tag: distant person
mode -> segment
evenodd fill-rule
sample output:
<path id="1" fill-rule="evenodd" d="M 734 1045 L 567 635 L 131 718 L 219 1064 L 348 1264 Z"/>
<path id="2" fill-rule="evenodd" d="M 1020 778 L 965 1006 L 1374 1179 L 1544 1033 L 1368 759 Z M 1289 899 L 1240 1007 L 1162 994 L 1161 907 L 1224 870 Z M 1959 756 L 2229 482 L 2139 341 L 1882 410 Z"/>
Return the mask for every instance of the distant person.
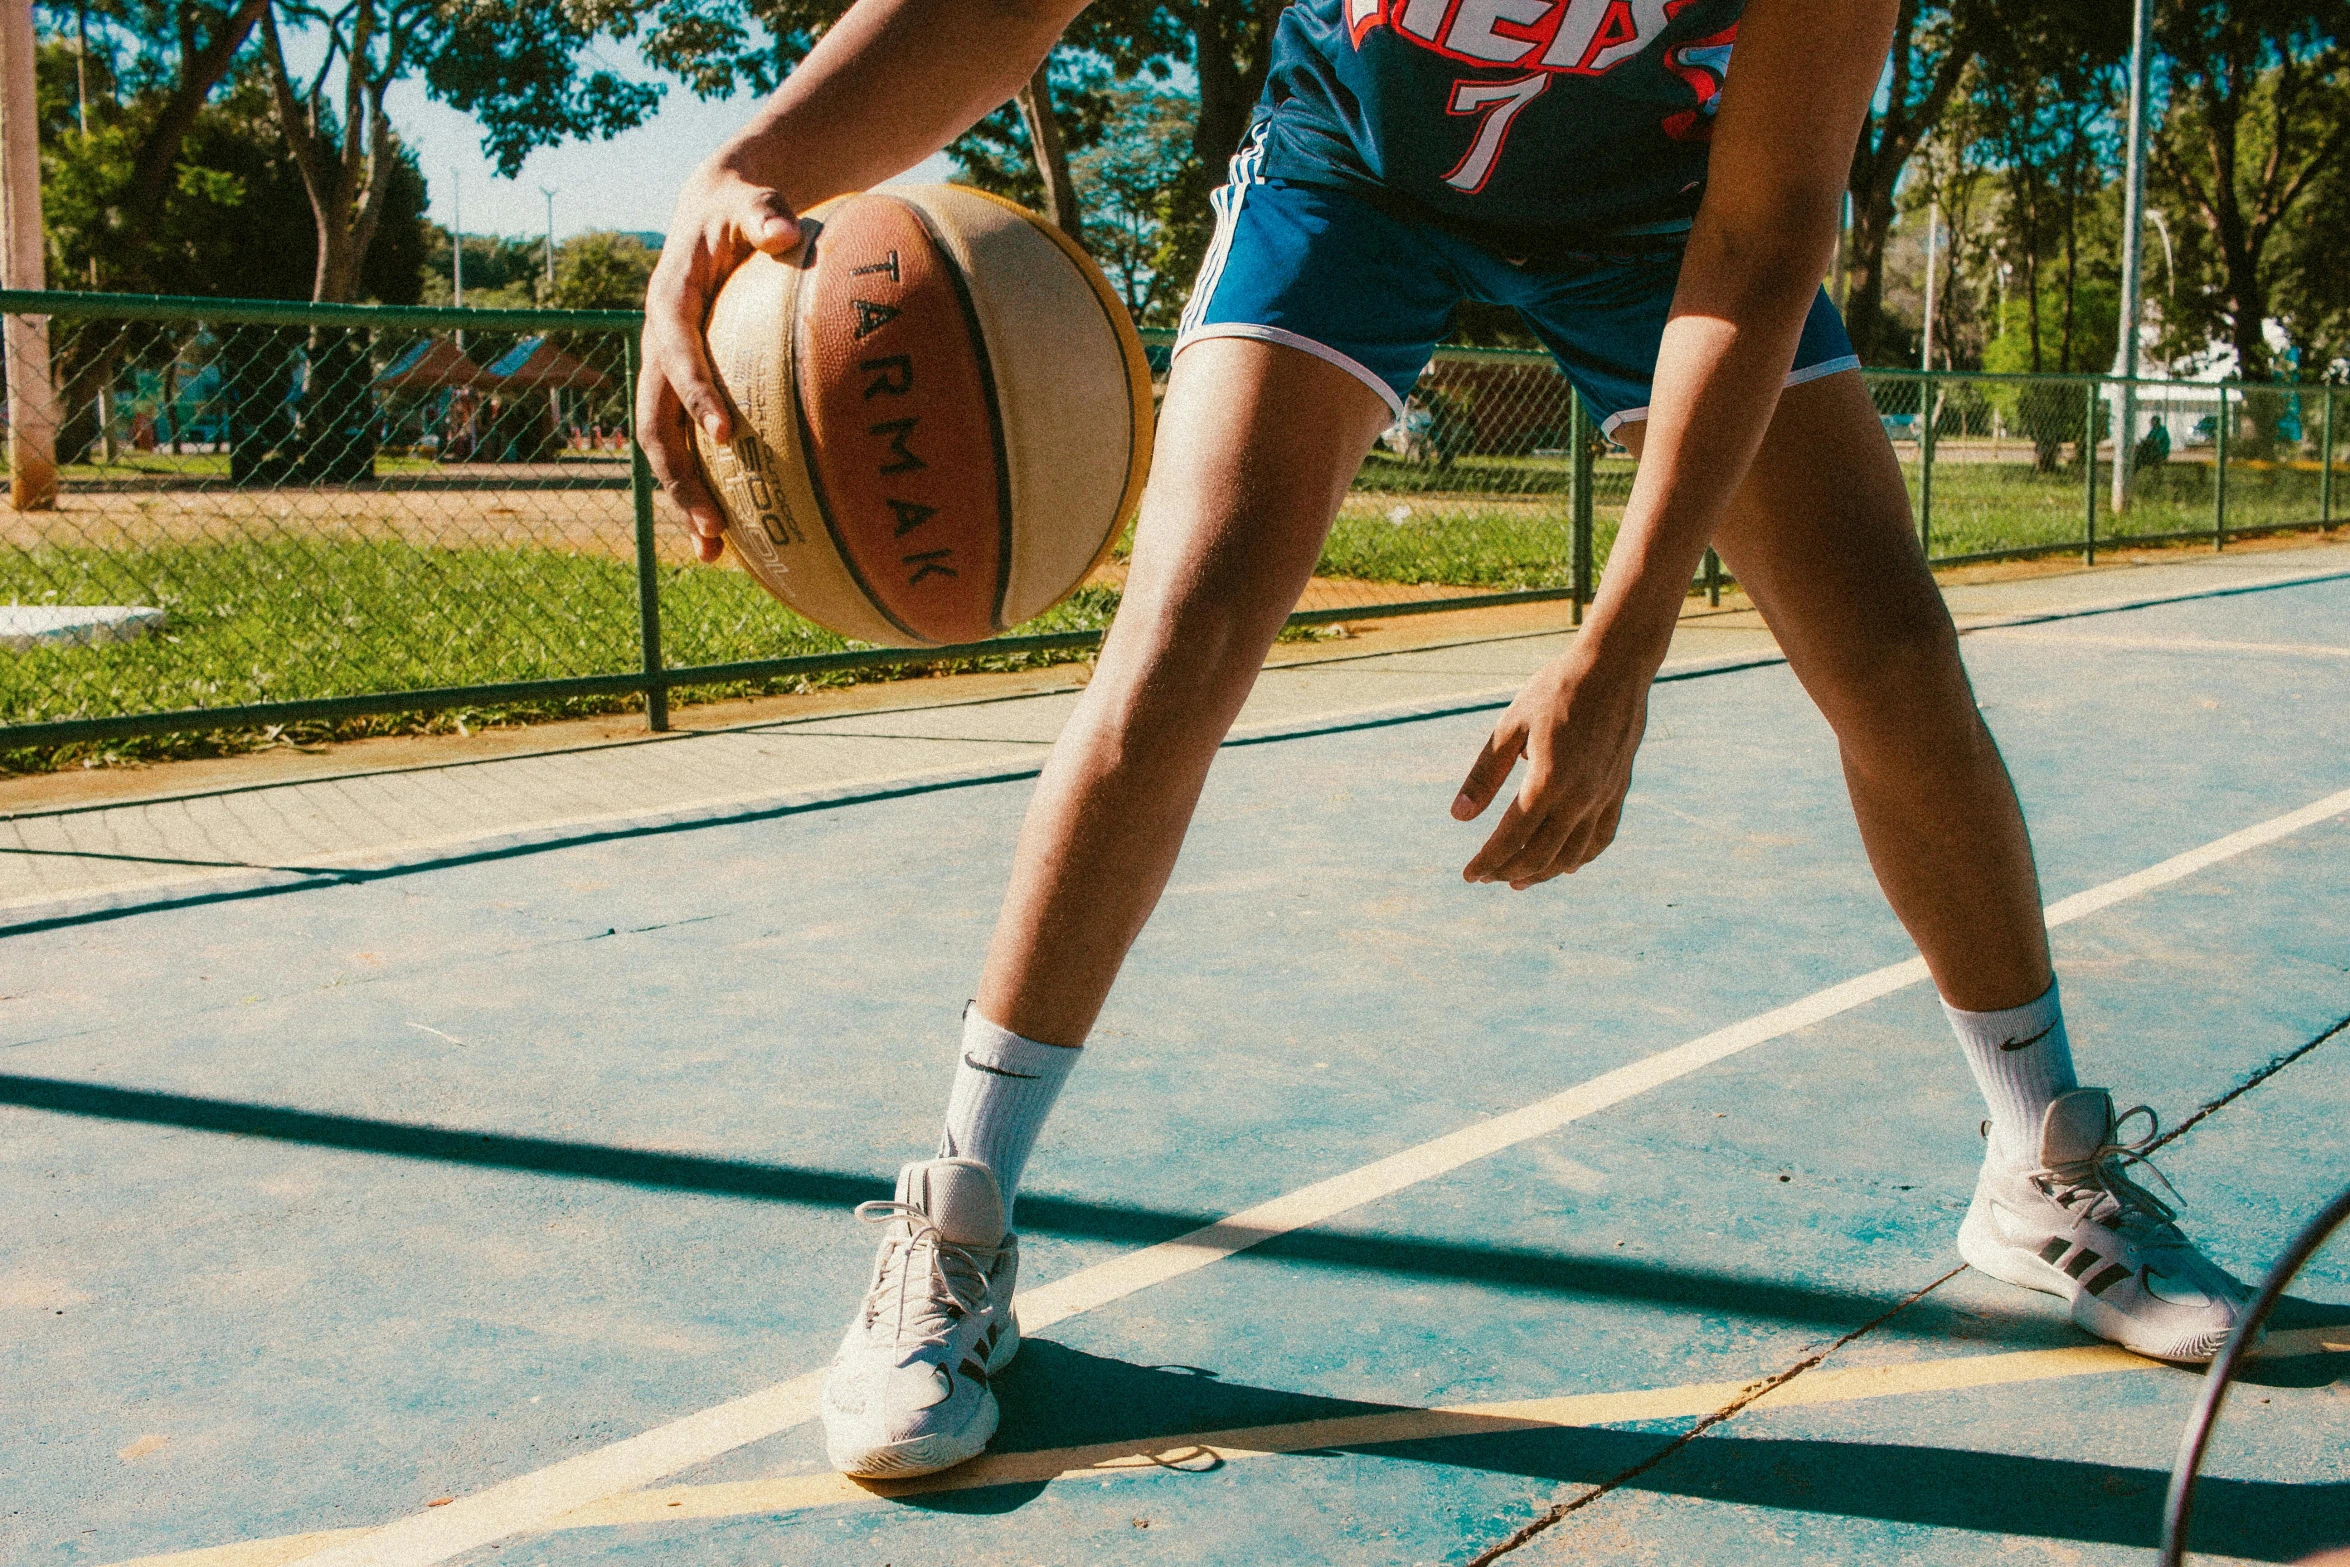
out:
<path id="1" fill-rule="evenodd" d="M 853 1476 L 919 1475 L 970 1459 L 996 1429 L 992 1378 L 1016 1351 L 1014 1196 L 1037 1135 L 1173 865 L 1204 780 L 1372 442 L 1393 423 L 1464 298 L 1514 306 L 1641 467 L 1585 630 L 1525 687 L 1469 767 L 1451 814 L 1470 821 L 1527 765 L 1466 878 L 1527 889 L 1590 863 L 1615 837 L 1655 677 L 1703 550 L 1716 543 L 1835 730 L 1860 827 L 1884 891 L 1925 957 L 1989 1113 L 1987 1156 L 1958 1245 L 1986 1274 L 2063 1297 L 2086 1329 L 2151 1356 L 2208 1360 L 2237 1320 L 2246 1292 L 2184 1239 L 2165 1207 L 2123 1173 L 2146 1143 L 2126 1141 L 2108 1092 L 2076 1084 L 2024 816 L 1961 665 L 1952 623 L 1919 549 L 1902 477 L 1837 313 L 1822 290 L 1854 149 L 1886 61 L 1897 0 L 1726 0 L 1590 5 L 1298 0 L 1282 13 L 1256 118 L 1214 202 L 1216 229 L 1180 331 L 1122 609 L 1036 788 L 976 1002 L 968 1009 L 938 1157 L 905 1166 L 893 1201 L 860 1209 L 886 1232 L 822 1399 L 831 1462 Z M 1016 94 L 1082 6 L 1075 0 L 974 7 L 951 0 L 858 0 L 752 120 L 689 179 L 649 289 L 638 428 L 705 561 L 721 554 L 722 516 L 698 472 L 690 420 L 724 442 L 732 426 L 700 333 L 715 289 L 752 249 L 792 254 L 798 210 L 893 177 L 946 145 Z M 1787 1070 L 1833 1077 L 1851 1064 L 1787 1053 Z M 1442 1039 L 1396 1038 L 1397 1053 L 1444 1049 Z"/>
<path id="2" fill-rule="evenodd" d="M 2171 450 L 2171 442 L 2162 416 L 2156 415 L 2151 418 L 2149 429 L 2133 447 L 2133 467 L 2140 470 L 2156 468 L 2167 463 Z"/>

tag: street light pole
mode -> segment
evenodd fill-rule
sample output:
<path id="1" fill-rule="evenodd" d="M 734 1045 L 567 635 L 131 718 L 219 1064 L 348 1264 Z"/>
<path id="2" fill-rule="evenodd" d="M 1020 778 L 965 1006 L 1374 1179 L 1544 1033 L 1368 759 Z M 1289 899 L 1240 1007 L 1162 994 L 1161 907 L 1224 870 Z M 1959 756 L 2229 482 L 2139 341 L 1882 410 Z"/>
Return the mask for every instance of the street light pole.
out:
<path id="1" fill-rule="evenodd" d="M 539 187 L 546 203 L 545 279 L 551 304 L 555 281 L 555 249 L 553 203 L 557 190 L 546 187 Z"/>
<path id="2" fill-rule="evenodd" d="M 2121 378 L 2112 467 L 2112 511 L 2117 517 L 2127 510 L 2134 453 L 2142 289 L 2141 285 L 2146 150 L 2150 105 L 2152 0 L 2135 0 L 2125 177 L 2119 343 L 2114 371 Z"/>
<path id="3" fill-rule="evenodd" d="M 1925 265 L 1924 306 L 1921 358 L 1921 370 L 1930 371 L 1932 367 L 1932 351 L 1935 311 L 1935 271 L 1937 259 L 1937 238 L 1940 225 L 1938 196 L 1930 202 Z"/>

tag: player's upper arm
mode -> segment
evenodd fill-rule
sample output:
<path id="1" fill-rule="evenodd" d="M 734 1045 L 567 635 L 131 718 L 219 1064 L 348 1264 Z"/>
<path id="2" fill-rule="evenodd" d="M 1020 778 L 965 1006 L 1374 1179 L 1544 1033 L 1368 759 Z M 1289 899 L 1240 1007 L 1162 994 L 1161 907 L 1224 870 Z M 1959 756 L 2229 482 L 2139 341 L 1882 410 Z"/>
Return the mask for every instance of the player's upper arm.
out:
<path id="1" fill-rule="evenodd" d="M 1807 243 L 1833 231 L 1858 137 L 1884 71 L 1898 0 L 1749 0 L 1740 19 L 1733 62 L 1724 85 L 1710 153 L 1705 204 L 1712 219 L 1734 231 Z"/>

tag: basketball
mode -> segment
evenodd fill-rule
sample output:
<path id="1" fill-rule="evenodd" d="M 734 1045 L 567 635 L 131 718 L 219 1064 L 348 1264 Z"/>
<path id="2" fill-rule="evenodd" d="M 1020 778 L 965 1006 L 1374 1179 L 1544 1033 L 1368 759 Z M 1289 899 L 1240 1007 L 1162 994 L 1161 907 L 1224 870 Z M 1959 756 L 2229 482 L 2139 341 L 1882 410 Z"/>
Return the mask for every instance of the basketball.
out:
<path id="1" fill-rule="evenodd" d="M 826 202 L 803 216 L 801 248 L 786 261 L 755 253 L 720 289 L 705 329 L 713 365 L 737 415 L 732 441 L 721 447 L 696 430 L 701 459 L 726 517 L 726 537 L 747 572 L 789 607 L 831 631 L 868 642 L 901 646 L 976 642 L 1051 609 L 1104 560 L 1139 499 L 1152 441 L 1150 370 L 1126 310 L 1098 268 L 1064 234 L 1020 206 L 963 186 L 920 185 L 879 189 Z"/>

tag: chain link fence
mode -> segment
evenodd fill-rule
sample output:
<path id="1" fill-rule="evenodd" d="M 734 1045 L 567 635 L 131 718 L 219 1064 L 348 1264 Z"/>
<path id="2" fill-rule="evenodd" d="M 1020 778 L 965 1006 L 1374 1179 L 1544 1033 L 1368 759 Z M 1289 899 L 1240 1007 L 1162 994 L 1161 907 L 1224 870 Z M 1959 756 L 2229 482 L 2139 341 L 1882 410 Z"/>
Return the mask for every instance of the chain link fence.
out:
<path id="1" fill-rule="evenodd" d="M 2229 538 L 2333 523 L 2336 387 L 2330 384 L 2246 385 L 2234 382 L 2122 381 L 2104 377 L 1869 370 L 1865 376 L 1886 431 L 1905 469 L 1922 543 L 1936 565 L 2078 552 L 2092 564 L 2101 548 L 2194 541 L 2222 547 Z"/>
<path id="2" fill-rule="evenodd" d="M 94 754 L 184 754 L 194 734 L 360 733 L 637 707 L 664 728 L 671 691 L 725 696 L 842 679 L 881 668 L 1010 667 L 1092 646 L 1116 609 L 1125 555 L 1046 618 L 984 645 L 912 651 L 861 648 L 791 615 L 738 570 L 697 567 L 630 438 L 635 314 L 317 306 L 63 294 L 0 294 L 7 346 L 11 510 L 0 521 L 0 766 L 35 769 Z M 1298 627 L 1465 605 L 1554 600 L 1578 620 L 1620 521 L 1634 471 L 1543 354 L 1445 349 L 1363 466 L 1296 618 Z M 2110 479 L 2114 389 L 2098 381 L 1870 373 L 1887 431 L 1906 463 L 1930 552 L 1945 559 L 2097 547 L 2098 468 Z M 2142 392 L 2129 534 L 2170 537 L 2331 520 L 2331 389 L 2162 386 Z M 1167 334 L 1146 334 L 1155 366 L 1166 368 Z"/>

